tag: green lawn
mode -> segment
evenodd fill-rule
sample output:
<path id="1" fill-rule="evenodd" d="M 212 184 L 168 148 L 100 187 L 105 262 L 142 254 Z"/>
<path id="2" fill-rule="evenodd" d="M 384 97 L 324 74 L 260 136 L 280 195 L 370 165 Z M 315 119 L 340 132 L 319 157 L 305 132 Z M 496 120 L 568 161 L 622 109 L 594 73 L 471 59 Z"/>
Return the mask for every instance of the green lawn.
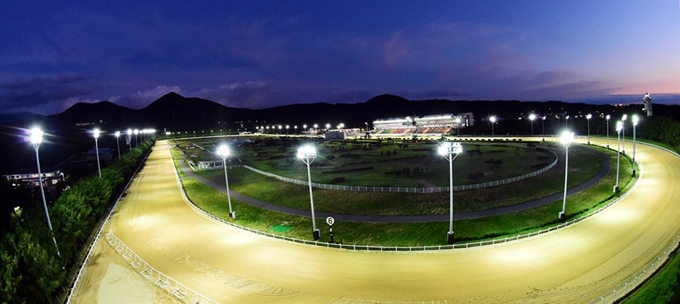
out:
<path id="1" fill-rule="evenodd" d="M 336 222 L 334 226 L 335 240 L 348 244 L 396 246 L 420 246 L 445 244 L 448 222 L 393 224 Z M 455 221 L 454 228 L 457 242 L 463 242 L 515 235 L 549 227 L 558 223 L 557 215 L 561 208 L 561 201 L 556 201 L 550 204 L 527 211 L 480 219 Z M 237 200 L 232 200 L 234 210 L 237 212 L 237 224 L 286 236 L 311 240 L 311 224 L 308 218 L 277 213 L 250 206 Z M 567 202 L 567 216 L 571 218 L 584 215 L 594 211 L 616 198 L 611 192 L 616 170 L 612 170 L 605 179 L 589 189 L 569 198 Z M 188 195 L 199 207 L 228 221 L 232 221 L 228 215 L 226 196 L 211 188 L 190 178 L 183 180 Z M 624 192 L 632 186 L 634 179 L 627 174 L 622 174 L 621 188 Z M 317 219 L 317 227 L 321 229 L 324 240 L 328 238 L 327 227 L 322 219 Z M 630 172 L 630 161 L 622 161 L 622 172 Z M 300 207 L 308 204 L 308 196 L 299 202 Z M 286 232 L 281 232 L 280 226 L 291 228 Z M 291 196 L 292 192 L 288 190 L 282 195 Z M 342 191 L 333 191 L 342 194 L 349 193 Z"/>
<path id="2" fill-rule="evenodd" d="M 675 298 L 679 288 L 678 279 L 680 276 L 680 257 L 676 253 L 668 262 L 657 274 L 650 279 L 638 290 L 623 301 L 623 303 L 630 304 L 665 303 L 676 303 Z"/>

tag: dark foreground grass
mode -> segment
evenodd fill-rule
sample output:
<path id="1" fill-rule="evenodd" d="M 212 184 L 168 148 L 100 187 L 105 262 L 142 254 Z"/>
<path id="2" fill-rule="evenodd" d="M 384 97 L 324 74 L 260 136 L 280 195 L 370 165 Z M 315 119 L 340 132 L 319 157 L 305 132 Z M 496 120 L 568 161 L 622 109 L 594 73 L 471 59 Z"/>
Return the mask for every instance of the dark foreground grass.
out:
<path id="1" fill-rule="evenodd" d="M 638 290 L 623 301 L 623 303 L 630 304 L 665 303 L 677 303 L 677 294 L 680 287 L 678 280 L 680 277 L 680 256 L 676 253 L 658 273 L 650 279 Z"/>

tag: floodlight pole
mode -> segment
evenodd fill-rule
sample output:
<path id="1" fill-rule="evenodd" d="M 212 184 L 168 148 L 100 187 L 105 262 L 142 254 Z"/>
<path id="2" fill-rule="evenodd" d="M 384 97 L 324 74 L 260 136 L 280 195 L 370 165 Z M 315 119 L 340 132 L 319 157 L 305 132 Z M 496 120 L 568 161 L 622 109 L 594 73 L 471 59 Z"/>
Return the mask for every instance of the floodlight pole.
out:
<path id="1" fill-rule="evenodd" d="M 625 156 L 625 121 L 627 120 L 627 116 L 625 113 L 622 118 L 622 124 L 621 131 L 622 129 L 623 146 L 621 151 Z"/>
<path id="2" fill-rule="evenodd" d="M 632 176 L 635 176 L 636 172 L 636 164 L 635 160 L 636 156 L 636 126 L 639 120 L 637 115 L 632 116 L 633 132 L 633 147 L 632 166 Z"/>
<path id="3" fill-rule="evenodd" d="M 34 149 L 36 153 L 36 159 L 39 181 L 39 186 L 41 194 L 43 205 L 47 220 L 48 226 L 52 235 L 53 242 L 55 246 L 58 256 L 60 256 L 60 252 L 57 243 L 52 227 L 45 196 L 44 190 L 40 163 L 39 158 L 39 148 L 42 141 L 42 136 L 43 132 L 38 129 L 33 129 L 31 132 L 31 139 Z"/>
<path id="4" fill-rule="evenodd" d="M 99 129 L 94 129 L 93 133 L 95 141 L 95 145 L 96 155 L 98 170 L 99 178 L 101 178 L 102 177 L 101 172 L 100 162 L 98 150 L 98 141 L 99 133 L 100 133 Z"/>
<path id="5" fill-rule="evenodd" d="M 120 133 L 119 131 L 116 131 L 115 134 L 116 139 L 117 147 L 118 156 L 119 160 L 121 159 L 119 143 L 119 139 Z"/>
<path id="6" fill-rule="evenodd" d="M 609 121 L 611 117 L 610 115 L 606 115 L 607 135 L 607 148 L 609 149 L 610 145 L 609 147 Z"/>
<path id="7" fill-rule="evenodd" d="M 558 213 L 558 218 L 563 221 L 567 220 L 566 219 L 566 200 L 567 196 L 568 174 L 568 150 L 571 143 L 573 139 L 573 132 L 565 131 L 562 135 L 561 140 L 565 147 L 565 180 L 564 187 L 563 202 L 562 211 Z"/>
<path id="8" fill-rule="evenodd" d="M 454 198 L 453 173 L 453 162 L 458 155 L 462 152 L 462 147 L 460 143 L 456 142 L 452 143 L 450 142 L 446 142 L 439 146 L 438 151 L 439 154 L 445 157 L 449 162 L 450 183 L 449 187 L 450 197 L 450 221 L 449 230 L 447 236 L 447 240 L 448 244 L 454 244 L 453 218 L 453 202 Z"/>
<path id="9" fill-rule="evenodd" d="M 586 117 L 587 121 L 587 132 L 588 130 L 587 144 L 590 145 L 590 129 L 589 124 L 590 120 L 592 117 L 591 113 L 590 115 L 589 113 Z"/>
<path id="10" fill-rule="evenodd" d="M 617 166 L 616 183 L 613 192 L 618 194 L 619 190 L 619 179 L 620 165 L 621 145 L 621 140 L 622 122 L 618 120 L 616 129 L 618 137 L 617 158 Z"/>
<path id="11" fill-rule="evenodd" d="M 218 155 L 222 158 L 223 162 L 225 178 L 225 183 L 227 194 L 228 200 L 229 214 L 232 219 L 235 219 L 235 213 L 232 209 L 232 206 L 230 198 L 230 192 L 228 180 L 226 160 L 229 154 L 229 149 L 225 146 L 221 146 L 218 150 Z"/>
<path id="12" fill-rule="evenodd" d="M 316 227 L 313 196 L 310 166 L 313 161 L 316 157 L 316 152 L 313 147 L 303 147 L 298 150 L 298 157 L 307 165 L 308 177 L 308 181 L 310 201 L 311 216 L 313 228 L 313 237 L 316 242 L 320 237 L 320 232 Z"/>

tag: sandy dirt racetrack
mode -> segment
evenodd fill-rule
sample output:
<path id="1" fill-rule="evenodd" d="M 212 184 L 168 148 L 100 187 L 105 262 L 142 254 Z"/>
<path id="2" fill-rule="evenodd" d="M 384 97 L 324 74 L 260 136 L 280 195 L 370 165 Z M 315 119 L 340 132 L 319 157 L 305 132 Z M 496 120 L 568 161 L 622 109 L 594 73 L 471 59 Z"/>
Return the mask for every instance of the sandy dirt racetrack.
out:
<path id="1" fill-rule="evenodd" d="M 220 303 L 375 303 L 404 302 L 469 303 L 543 302 L 584 303 L 596 298 L 632 277 L 669 245 L 680 229 L 680 191 L 677 186 L 680 179 L 680 159 L 659 149 L 637 145 L 637 158 L 642 176 L 636 189 L 614 206 L 582 222 L 560 230 L 515 242 L 478 248 L 436 252 L 398 253 L 358 252 L 302 245 L 259 236 L 219 222 L 197 212 L 183 200 L 166 141 L 159 141 L 116 212 L 106 226 L 149 264 L 190 288 Z M 604 140 L 590 140 L 597 144 L 604 144 Z"/>

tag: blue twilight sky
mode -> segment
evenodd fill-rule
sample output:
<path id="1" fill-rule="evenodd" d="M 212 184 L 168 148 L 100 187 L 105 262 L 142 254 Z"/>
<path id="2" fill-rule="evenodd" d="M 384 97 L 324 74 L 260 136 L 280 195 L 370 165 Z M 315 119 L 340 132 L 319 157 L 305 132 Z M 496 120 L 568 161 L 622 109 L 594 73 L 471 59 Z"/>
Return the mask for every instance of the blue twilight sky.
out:
<path id="1" fill-rule="evenodd" d="M 634 94 L 639 101 L 646 91 L 655 94 L 680 94 L 680 0 L 651 0 L 371 1 L 175 1 L 31 1 L 7 0 L 0 3 L 0 113 L 27 111 L 43 114 L 59 113 L 75 103 L 107 100 L 133 108 L 141 108 L 171 90 L 188 97 L 201 97 L 236 107 L 261 108 L 284 104 L 317 102 L 344 103 L 363 102 L 376 95 L 388 93 L 411 99 L 447 98 L 455 99 L 581 100 L 621 94 Z"/>

